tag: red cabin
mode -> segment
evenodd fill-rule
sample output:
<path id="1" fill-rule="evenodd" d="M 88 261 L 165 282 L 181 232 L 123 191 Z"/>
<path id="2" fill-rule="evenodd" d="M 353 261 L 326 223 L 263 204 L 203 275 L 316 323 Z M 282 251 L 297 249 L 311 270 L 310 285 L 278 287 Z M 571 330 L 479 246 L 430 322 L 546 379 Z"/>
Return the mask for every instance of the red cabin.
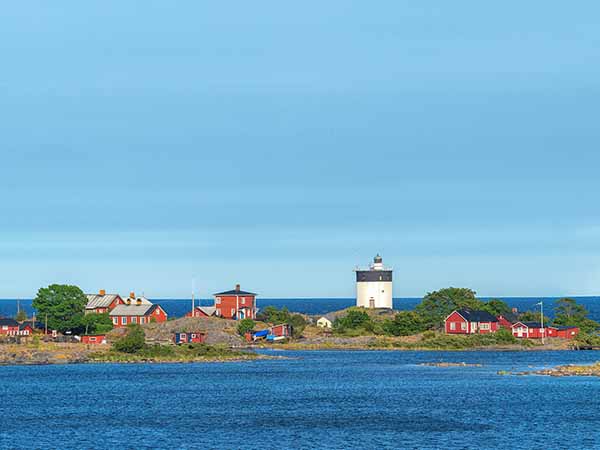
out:
<path id="1" fill-rule="evenodd" d="M 224 318 L 236 320 L 241 320 L 246 318 L 250 318 L 254 319 L 256 316 L 256 294 L 251 292 L 241 291 L 239 283 L 234 290 L 214 294 L 215 300 L 216 315 Z"/>
<path id="2" fill-rule="evenodd" d="M 497 317 L 499 324 L 500 327 L 506 329 L 511 330 L 513 324 L 519 321 L 516 308 L 513 308 L 512 312 L 498 315 Z"/>
<path id="3" fill-rule="evenodd" d="M 10 335 L 12 336 L 19 335 L 19 328 L 20 328 L 19 324 L 16 320 L 8 318 L 0 318 L 0 335 Z"/>
<path id="4" fill-rule="evenodd" d="M 499 327 L 499 320 L 491 314 L 485 311 L 476 311 L 464 309 L 453 311 L 445 320 L 445 330 L 446 334 L 486 334 L 496 332 Z"/>
<path id="5" fill-rule="evenodd" d="M 163 322 L 167 321 L 167 315 L 160 305 L 154 304 L 146 304 L 139 301 L 135 304 L 126 304 L 116 306 L 109 314 L 113 322 L 113 327 L 118 328 L 125 327 L 130 324 L 139 324 L 141 325 L 153 322 Z"/>
<path id="6" fill-rule="evenodd" d="M 106 339 L 106 335 L 85 335 L 81 337 L 81 343 L 85 344 L 94 345 L 98 345 L 105 344 L 107 343 Z"/>
<path id="7" fill-rule="evenodd" d="M 206 337 L 206 333 L 197 331 L 195 332 L 182 332 L 174 333 L 172 337 L 172 341 L 176 344 L 193 343 L 203 343 Z"/>
<path id="8" fill-rule="evenodd" d="M 547 328 L 549 337 L 555 337 L 565 339 L 572 339 L 576 337 L 579 333 L 580 329 L 575 326 L 551 326 Z"/>
<path id="9" fill-rule="evenodd" d="M 520 338 L 539 339 L 543 337 L 552 337 L 549 332 L 548 328 L 543 328 L 541 322 L 523 322 L 519 321 L 512 325 L 512 332 L 515 337 Z"/>

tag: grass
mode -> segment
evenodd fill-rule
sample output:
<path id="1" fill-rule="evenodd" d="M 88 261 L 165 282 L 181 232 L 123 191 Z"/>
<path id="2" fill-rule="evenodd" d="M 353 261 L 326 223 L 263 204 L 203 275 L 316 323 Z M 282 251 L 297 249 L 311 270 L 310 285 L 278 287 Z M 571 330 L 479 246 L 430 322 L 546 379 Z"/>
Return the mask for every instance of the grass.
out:
<path id="1" fill-rule="evenodd" d="M 236 350 L 231 349 L 225 346 L 200 344 L 184 344 L 186 345 L 174 346 L 148 345 L 134 353 L 126 353 L 117 351 L 113 349 L 106 352 L 96 352 L 89 355 L 90 361 L 103 362 L 184 362 L 207 361 L 244 360 L 256 359 L 260 356 L 254 353 Z"/>

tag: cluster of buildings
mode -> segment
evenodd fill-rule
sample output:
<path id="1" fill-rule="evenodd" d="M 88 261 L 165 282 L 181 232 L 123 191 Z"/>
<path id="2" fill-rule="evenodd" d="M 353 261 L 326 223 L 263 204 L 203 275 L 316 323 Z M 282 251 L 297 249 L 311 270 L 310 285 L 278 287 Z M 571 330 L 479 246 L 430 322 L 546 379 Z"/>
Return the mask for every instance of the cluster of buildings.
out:
<path id="1" fill-rule="evenodd" d="M 88 301 L 85 308 L 85 314 L 93 314 L 91 313 L 101 314 L 108 313 L 115 328 L 125 327 L 131 324 L 144 324 L 154 322 L 165 322 L 168 318 L 167 314 L 161 306 L 153 303 L 144 296 L 136 296 L 135 292 L 131 292 L 124 300 L 119 294 L 107 294 L 105 290 L 100 290 L 98 294 L 87 294 Z"/>
<path id="2" fill-rule="evenodd" d="M 503 328 L 511 331 L 513 335 L 518 338 L 539 339 L 550 337 L 554 337 L 566 339 L 571 339 L 575 337 L 579 334 L 579 328 L 575 326 L 545 326 L 540 322 L 520 321 L 516 309 L 513 309 L 512 313 L 495 316 L 486 311 L 463 309 L 452 311 L 452 313 L 445 319 L 445 330 L 446 334 L 483 334 L 494 333 Z"/>
<path id="3" fill-rule="evenodd" d="M 43 329 L 43 326 L 39 323 L 31 321 L 27 321 L 20 323 L 15 320 L 11 318 L 0 318 L 0 335 L 11 336 L 29 336 L 33 333 L 34 329 Z"/>

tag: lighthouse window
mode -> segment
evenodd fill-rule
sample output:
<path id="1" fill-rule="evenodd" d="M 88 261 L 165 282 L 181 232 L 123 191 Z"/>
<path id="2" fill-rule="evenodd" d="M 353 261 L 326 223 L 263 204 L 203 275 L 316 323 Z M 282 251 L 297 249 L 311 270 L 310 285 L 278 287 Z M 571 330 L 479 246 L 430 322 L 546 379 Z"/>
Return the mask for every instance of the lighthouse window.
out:
<path id="1" fill-rule="evenodd" d="M 380 274 L 379 279 L 381 281 L 382 281 L 382 277 Z"/>
<path id="2" fill-rule="evenodd" d="M 216 297 L 216 302 L 214 303 L 219 304 L 221 303 L 221 299 L 220 297 Z"/>

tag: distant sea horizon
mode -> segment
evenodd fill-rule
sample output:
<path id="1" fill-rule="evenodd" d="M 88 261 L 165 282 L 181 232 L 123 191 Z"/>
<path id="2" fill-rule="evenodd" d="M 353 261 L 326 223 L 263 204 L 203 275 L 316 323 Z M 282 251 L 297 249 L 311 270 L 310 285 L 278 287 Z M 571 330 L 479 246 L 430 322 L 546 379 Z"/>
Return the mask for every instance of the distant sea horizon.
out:
<path id="1" fill-rule="evenodd" d="M 257 298 L 257 305 L 259 309 L 269 306 L 280 308 L 287 307 L 290 311 L 310 315 L 319 315 L 347 308 L 355 305 L 355 298 Z M 478 297 L 482 300 L 488 300 L 492 298 L 503 300 L 512 308 L 516 308 L 520 311 L 534 310 L 539 311 L 538 302 L 543 301 L 545 315 L 553 317 L 555 301 L 565 296 L 556 296 L 554 297 Z M 149 299 L 162 306 L 170 317 L 183 317 L 191 308 L 191 298 L 157 299 Z M 0 299 L 0 316 L 13 317 L 17 314 L 18 303 L 30 316 L 34 311 L 32 304 L 32 299 Z M 588 309 L 590 318 L 600 322 L 600 296 L 570 296 Z M 398 297 L 393 300 L 394 310 L 411 310 L 422 301 L 422 297 Z M 213 299 L 196 299 L 196 305 L 208 306 L 213 304 Z"/>

